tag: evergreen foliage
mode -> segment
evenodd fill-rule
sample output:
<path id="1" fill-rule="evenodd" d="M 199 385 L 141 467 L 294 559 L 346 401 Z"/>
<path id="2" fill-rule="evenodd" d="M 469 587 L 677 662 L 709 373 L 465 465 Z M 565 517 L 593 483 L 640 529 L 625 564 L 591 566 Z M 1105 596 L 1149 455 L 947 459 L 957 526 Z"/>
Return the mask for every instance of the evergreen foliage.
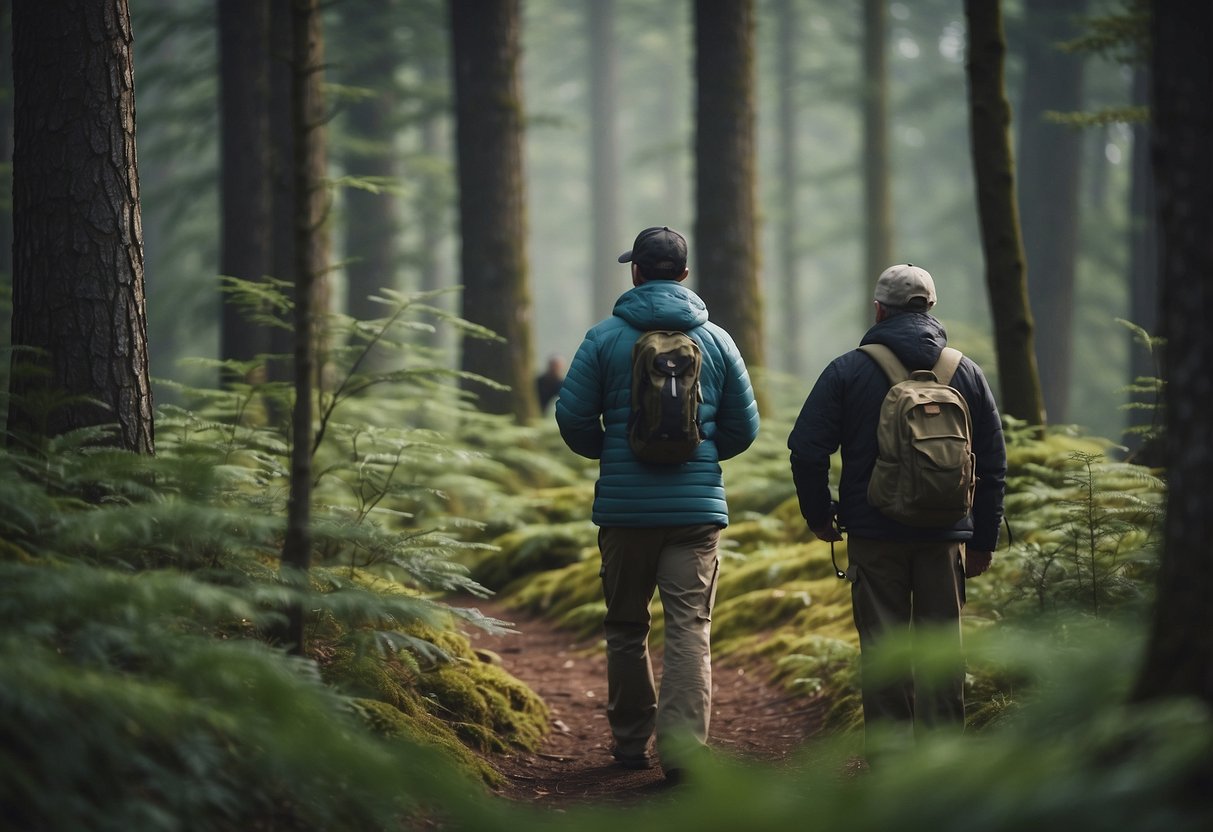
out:
<path id="1" fill-rule="evenodd" d="M 259 381 L 259 366 L 201 360 L 157 386 L 174 401 L 158 411 L 158 455 L 153 459 L 98 446 L 99 428 L 0 451 L 0 828 L 62 830 L 512 828 L 785 830 L 813 823 L 857 829 L 1207 829 L 1213 822 L 1213 717 L 1195 702 L 1124 705 L 1141 651 L 1141 612 L 1151 597 L 1164 484 L 1161 472 L 1114 460 L 1114 445 L 1067 428 L 1044 435 L 1010 423 L 1009 519 L 1015 538 L 969 591 L 966 635 L 971 735 L 927 738 L 882 766 L 849 778 L 859 727 L 857 651 L 846 584 L 834 578 L 830 549 L 805 531 L 786 468 L 787 422 L 770 416 L 754 449 L 725 466 L 734 524 L 726 531 L 715 631 L 717 662 L 757 665 L 809 706 L 824 709 L 826 734 L 780 771 L 716 759 L 695 765 L 684 791 L 639 807 L 542 812 L 489 799 L 482 786 L 498 777 L 487 760 L 509 746 L 536 747 L 546 729 L 547 710 L 533 693 L 470 649 L 462 628 L 508 626 L 478 613 L 475 599 L 497 590 L 514 607 L 539 612 L 588 637 L 599 630 L 603 610 L 593 527 L 588 521 L 596 464 L 570 455 L 551 425 L 531 427 L 476 413 L 450 383 L 463 376 L 418 343 L 437 321 L 493 337 L 444 314 L 441 296 L 384 293 L 379 321 L 328 320 L 335 337 L 316 414 L 315 566 L 304 589 L 283 582 L 278 569 L 291 437 L 270 419 L 289 402 L 289 388 Z M 156 308 L 199 309 L 213 284 L 214 166 L 214 82 L 210 6 L 194 0 L 133 9 L 140 45 L 141 151 L 151 276 Z M 938 184 L 955 163 L 937 132 L 956 133 L 957 110 L 937 91 L 942 76 L 955 81 L 957 28 L 940 31 L 931 73 L 917 72 L 898 106 L 922 114 L 903 130 L 898 151 L 916 172 L 906 235 L 975 272 L 971 213 Z M 830 92 L 852 35 L 845 11 L 820 9 L 814 20 L 813 90 Z M 802 245 L 834 276 L 848 273 L 835 242 L 852 234 L 833 198 Z M 684 33 L 687 25 L 653 5 L 631 4 L 646 30 L 637 45 L 668 62 L 679 58 L 656 24 Z M 308 656 L 294 659 L 268 640 L 286 605 L 308 609 Z M 229 283 L 260 312 L 250 324 L 279 326 L 289 310 L 274 285 Z M 678 157 L 680 127 L 668 136 L 643 132 L 633 156 L 651 165 Z M 151 315 L 158 356 L 183 353 L 179 318 Z M 1136 31 L 1111 18 L 1084 46 L 1116 50 Z M 683 211 L 657 175 L 632 200 Z M 822 118 L 820 106 L 807 128 L 832 147 L 852 129 Z M 817 166 L 807 178 L 846 196 L 846 170 Z M 361 358 L 378 346 L 400 356 L 394 368 L 372 374 Z M 182 381 L 213 378 L 221 368 L 250 381 L 219 390 Z M 640 87 L 665 110 L 681 74 L 671 82 Z M 916 9 L 897 35 L 899 45 L 933 21 Z M 0 354 L 0 413 L 7 412 L 9 355 Z M 571 18 L 562 6 L 550 40 L 564 46 Z M 902 671 L 909 648 L 892 644 L 888 672 Z M 567 314 L 571 282 L 562 281 L 551 302 Z M 948 303 L 979 308 L 965 286 Z M 7 326 L 9 289 L 0 283 L 0 318 Z M 1161 382 L 1150 377 L 1135 392 L 1161 393 Z M 560 224 L 578 219 L 558 198 Z M 380 189 L 397 183 L 361 180 L 350 185 Z"/>
<path id="2" fill-rule="evenodd" d="M 507 628 L 457 599 L 483 597 L 489 592 L 453 560 L 459 550 L 484 546 L 465 534 L 484 525 L 458 513 L 426 476 L 482 464 L 485 454 L 417 419 L 418 402 L 441 399 L 448 372 L 412 352 L 401 353 L 404 367 L 375 377 L 359 370 L 369 345 L 404 344 L 401 334 L 436 316 L 424 296 L 397 296 L 376 326 L 341 321 L 360 335 L 330 354 L 332 384 L 318 400 L 314 523 L 315 564 L 304 587 L 285 580 L 278 567 L 291 440 L 267 420 L 265 402 L 290 392 L 267 384 L 237 384 L 224 391 L 178 387 L 187 405 L 161 409 L 159 455 L 151 458 L 97 445 L 104 429 L 81 430 L 37 443 L 22 439 L 0 454 L 0 616 L 4 622 L 3 768 L 23 775 L 5 783 L 0 799 L 21 828 L 173 829 L 190 817 L 194 828 L 382 829 L 439 794 L 464 801 L 474 779 L 492 782 L 499 776 L 475 753 L 536 746 L 547 729 L 547 708 L 530 690 L 470 649 L 464 627 Z M 293 604 L 307 611 L 307 657 L 293 659 L 271 641 L 284 609 Z M 286 300 L 250 296 L 249 309 L 290 311 Z M 455 395 L 446 393 L 450 414 L 467 411 Z"/>
<path id="3" fill-rule="evenodd" d="M 990 573 L 967 584 L 966 628 L 971 635 L 989 628 L 1013 629 L 1034 623 L 1065 628 L 1073 616 L 1135 621 L 1151 601 L 1165 483 L 1149 468 L 1115 460 L 1116 445 L 1072 428 L 1056 429 L 1041 437 L 1025 423 L 1008 420 L 1008 531 Z M 794 692 L 825 703 L 829 728 L 840 731 L 861 725 L 857 677 L 858 643 L 851 620 L 849 586 L 834 576 L 830 548 L 806 531 L 786 469 L 784 441 L 791 424 L 774 417 L 765 419 L 759 442 L 746 454 L 725 464 L 733 523 L 722 534 L 722 566 L 713 626 L 714 654 L 723 663 L 764 662 L 771 676 Z M 541 524 L 512 531 L 500 547 L 477 553 L 476 575 L 509 575 L 495 586 L 510 605 L 549 617 L 589 637 L 599 630 L 603 608 L 592 527 Z M 1001 672 L 978 666 L 969 677 L 970 720 L 981 725 L 1022 704 L 1025 687 Z M 663 629 L 659 605 L 654 604 L 654 638 L 659 644 Z M 541 566 L 545 557 L 565 561 L 526 575 L 528 565 Z M 582 518 L 589 516 L 592 493 L 585 489 Z M 845 564 L 846 543 L 836 544 L 835 558 Z"/>
<path id="4" fill-rule="evenodd" d="M 523 428 L 504 418 L 475 415 L 411 346 L 395 376 L 358 394 L 357 349 L 336 353 L 317 456 L 316 564 L 302 598 L 277 578 L 288 439 L 264 421 L 265 385 L 180 392 L 191 406 L 162 409 L 156 459 L 91 447 L 87 433 L 54 439 L 40 454 L 0 454 L 0 555 L 4 766 L 22 775 L 6 781 L 0 799 L 20 824 L 45 828 L 169 828 L 190 816 L 193 828 L 393 829 L 401 816 L 441 818 L 454 828 L 493 829 L 517 825 L 592 829 L 620 822 L 613 808 L 545 814 L 491 800 L 472 781 L 495 782 L 490 756 L 513 744 L 535 748 L 546 727 L 547 711 L 531 692 L 469 649 L 460 625 L 502 626 L 475 613 L 475 595 L 498 589 L 509 604 L 545 614 L 588 636 L 598 631 L 602 610 L 594 529 L 588 521 L 595 465 L 565 452 L 553 425 Z M 925 739 L 911 752 L 913 764 L 883 767 L 840 781 L 859 738 L 857 657 L 847 585 L 834 577 L 828 547 L 805 532 L 785 473 L 787 422 L 771 416 L 754 451 L 726 464 L 736 520 L 726 532 L 715 631 L 717 662 L 755 667 L 824 714 L 824 731 L 787 773 L 721 761 L 703 764 L 683 797 L 628 811 L 630 825 L 654 829 L 698 815 L 709 829 L 723 819 L 760 829 L 782 829 L 807 813 L 861 828 L 888 828 L 892 803 L 902 827 L 938 826 L 947 805 L 955 822 L 995 829 L 1068 823 L 1088 828 L 1199 827 L 1210 811 L 1190 790 L 1208 764 L 1209 715 L 1180 702 L 1129 711 L 1122 704 L 1140 648 L 1138 614 L 1150 594 L 1162 484 L 1154 471 L 1110 459 L 1111 443 L 1060 429 L 1038 439 L 1025 425 L 1008 424 L 1012 545 L 996 554 L 994 570 L 969 585 L 969 698 L 975 737 Z M 309 657 L 294 660 L 262 638 L 290 599 L 309 609 Z M 388 308 L 376 344 L 428 306 Z M 892 644 L 886 658 L 893 673 L 909 648 Z"/>
<path id="5" fill-rule="evenodd" d="M 1129 321 L 1118 319 L 1119 323 L 1131 332 L 1134 340 L 1147 351 L 1155 367 L 1153 375 L 1137 377 L 1124 391 L 1130 399 L 1122 409 L 1147 411 L 1151 417 L 1148 423 L 1132 424 L 1126 430 L 1126 435 L 1136 437 L 1144 448 L 1160 444 L 1163 434 L 1162 426 L 1165 422 L 1164 401 L 1165 384 L 1159 364 L 1161 351 L 1165 344 L 1165 339 L 1152 335 L 1143 328 Z"/>

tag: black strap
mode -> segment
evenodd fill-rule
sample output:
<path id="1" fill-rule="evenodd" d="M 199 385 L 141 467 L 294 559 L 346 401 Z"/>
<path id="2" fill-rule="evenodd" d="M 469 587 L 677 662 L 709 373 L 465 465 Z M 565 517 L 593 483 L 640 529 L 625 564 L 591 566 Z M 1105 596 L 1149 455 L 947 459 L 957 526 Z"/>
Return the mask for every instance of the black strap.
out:
<path id="1" fill-rule="evenodd" d="M 835 558 L 834 541 L 830 541 L 830 547 L 831 561 L 837 578 L 845 581 L 847 577 L 845 572 L 839 569 Z"/>
<path id="2" fill-rule="evenodd" d="M 847 573 L 839 568 L 835 556 L 835 550 L 834 545 L 835 541 L 831 540 L 830 545 L 831 562 L 834 569 L 836 577 L 841 580 L 847 580 Z M 838 522 L 836 515 L 831 517 L 831 524 L 841 535 L 845 531 Z"/>

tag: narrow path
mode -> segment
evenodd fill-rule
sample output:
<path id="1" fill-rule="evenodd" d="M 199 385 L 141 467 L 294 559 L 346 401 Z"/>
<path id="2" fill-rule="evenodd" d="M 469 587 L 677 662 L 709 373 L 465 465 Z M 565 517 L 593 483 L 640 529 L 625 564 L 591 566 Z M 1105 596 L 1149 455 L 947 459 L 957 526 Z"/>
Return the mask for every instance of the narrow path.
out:
<path id="1" fill-rule="evenodd" d="M 554 805 L 574 803 L 628 803 L 666 789 L 661 768 L 631 772 L 615 765 L 610 755 L 610 734 L 606 719 L 606 660 L 600 639 L 581 640 L 547 622 L 479 599 L 472 604 L 488 615 L 514 623 L 519 634 L 493 636 L 478 630 L 467 632 L 473 646 L 499 655 L 506 670 L 536 691 L 550 705 L 552 732 L 538 751 L 495 755 L 491 760 L 508 779 L 501 795 L 516 800 Z M 764 681 L 757 668 L 731 667 L 717 662 L 713 672 L 713 708 L 709 744 L 715 751 L 736 758 L 777 763 L 786 759 L 820 728 L 821 709 Z M 660 674 L 660 653 L 654 655 L 655 673 Z"/>

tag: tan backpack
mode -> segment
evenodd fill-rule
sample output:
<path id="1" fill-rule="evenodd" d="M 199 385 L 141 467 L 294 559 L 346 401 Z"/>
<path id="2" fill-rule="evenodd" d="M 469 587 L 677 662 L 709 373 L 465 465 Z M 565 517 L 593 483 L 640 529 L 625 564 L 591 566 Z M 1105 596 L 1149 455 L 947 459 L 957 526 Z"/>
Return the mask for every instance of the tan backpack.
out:
<path id="1" fill-rule="evenodd" d="M 882 345 L 870 344 L 859 347 L 876 361 L 892 384 L 881 406 L 880 419 L 877 430 L 878 456 L 868 487 L 868 502 L 893 520 L 916 527 L 948 527 L 970 514 L 976 482 L 970 411 L 962 394 L 948 385 L 963 355 L 955 349 L 945 348 L 933 369 L 908 371 L 890 348 Z"/>

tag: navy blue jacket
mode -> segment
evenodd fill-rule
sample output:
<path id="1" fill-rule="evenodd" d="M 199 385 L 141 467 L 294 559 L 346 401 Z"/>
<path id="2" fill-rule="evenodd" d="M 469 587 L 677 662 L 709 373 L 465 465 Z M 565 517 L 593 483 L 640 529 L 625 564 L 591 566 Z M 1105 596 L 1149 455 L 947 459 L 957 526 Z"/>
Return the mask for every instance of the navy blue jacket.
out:
<path id="1" fill-rule="evenodd" d="M 802 514 L 810 526 L 826 525 L 830 520 L 831 504 L 828 481 L 830 456 L 841 447 L 842 465 L 838 501 L 838 522 L 852 536 L 882 540 L 966 540 L 975 551 L 993 551 L 998 541 L 1003 512 L 1006 465 L 1006 454 L 1001 422 L 992 393 L 981 369 L 967 357 L 963 358 L 950 384 L 963 395 L 970 409 L 978 481 L 971 515 L 947 529 L 909 527 L 888 518 L 867 502 L 867 488 L 877 455 L 877 426 L 882 402 L 891 384 L 873 358 L 857 349 L 836 358 L 823 371 L 806 400 L 788 439 L 793 477 Z M 909 370 L 933 367 L 947 341 L 943 325 L 927 313 L 899 313 L 871 327 L 860 343 L 879 343 L 891 348 Z"/>
<path id="2" fill-rule="evenodd" d="M 600 474 L 595 491 L 592 521 L 601 526 L 646 527 L 707 524 L 728 525 L 728 510 L 719 462 L 745 451 L 758 435 L 759 416 L 747 370 L 737 347 L 726 331 L 709 321 L 706 306 L 694 292 L 671 280 L 652 280 L 630 290 L 617 299 L 612 316 L 590 329 L 572 360 L 556 402 L 555 414 L 564 442 L 579 455 L 600 460 Z M 679 465 L 645 464 L 634 458 L 626 434 L 631 402 L 632 346 L 644 331 L 656 329 L 685 331 L 702 350 L 700 415 L 705 438 L 690 461 Z"/>

